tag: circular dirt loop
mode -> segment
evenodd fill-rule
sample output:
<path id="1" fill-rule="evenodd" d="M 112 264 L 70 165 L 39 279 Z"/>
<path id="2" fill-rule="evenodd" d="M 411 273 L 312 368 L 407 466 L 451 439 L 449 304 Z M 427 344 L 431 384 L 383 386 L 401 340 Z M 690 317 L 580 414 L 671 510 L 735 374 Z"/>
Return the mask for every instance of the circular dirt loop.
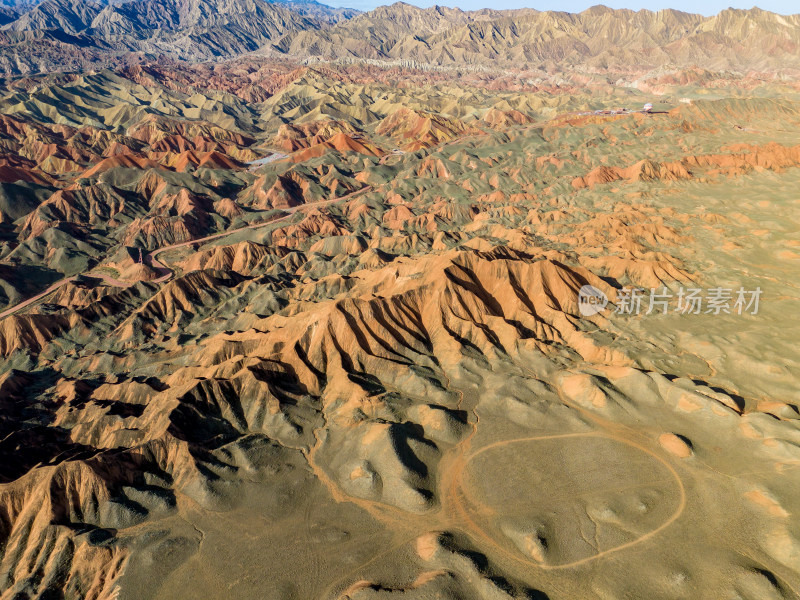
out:
<path id="1" fill-rule="evenodd" d="M 512 560 L 545 569 L 555 569 L 576 566 L 637 544 L 653 536 L 673 522 L 683 511 L 685 500 L 683 485 L 672 467 L 655 454 L 630 442 L 600 434 L 589 433 L 546 436 L 496 442 L 473 452 L 464 462 L 457 502 L 466 523 L 481 539 Z"/>

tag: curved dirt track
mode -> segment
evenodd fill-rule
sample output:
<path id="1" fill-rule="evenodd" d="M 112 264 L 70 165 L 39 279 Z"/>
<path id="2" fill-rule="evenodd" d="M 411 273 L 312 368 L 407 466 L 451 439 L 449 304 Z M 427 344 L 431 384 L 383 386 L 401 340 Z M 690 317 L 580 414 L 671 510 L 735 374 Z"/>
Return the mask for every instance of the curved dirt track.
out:
<path id="1" fill-rule="evenodd" d="M 660 457 L 654 452 L 629 440 L 596 432 L 585 432 L 525 437 L 499 441 L 485 446 L 465 457 L 464 467 L 473 459 L 486 451 L 516 443 L 585 437 L 593 437 L 615 441 L 629 446 L 650 456 L 667 468 L 677 486 L 679 493 L 679 501 L 676 509 L 667 520 L 662 523 L 656 528 L 628 542 L 596 553 L 587 557 L 566 563 L 549 565 L 524 558 L 506 548 L 500 544 L 473 520 L 464 506 L 460 496 L 456 496 L 456 502 L 463 518 L 469 522 L 473 530 L 480 532 L 480 537 L 505 556 L 515 561 L 531 567 L 547 570 L 563 569 L 582 565 L 602 557 L 634 546 L 658 534 L 677 520 L 683 512 L 686 506 L 686 494 L 685 487 L 676 470 L 664 459 Z M 460 473 L 457 480 L 462 479 L 464 473 Z M 467 494 L 462 486 L 462 496 Z M 609 490 L 617 489 L 612 486 Z M 645 482 L 650 484 L 655 482 Z"/>
<path id="2" fill-rule="evenodd" d="M 439 473 L 441 498 L 438 508 L 426 513 L 411 513 L 381 501 L 348 495 L 315 460 L 316 453 L 323 444 L 323 439 L 317 435 L 317 444 L 305 454 L 313 471 L 338 502 L 351 502 L 366 510 L 377 519 L 404 532 L 400 541 L 339 577 L 327 585 L 317 600 L 328 600 L 363 582 L 364 569 L 426 533 L 451 529 L 461 531 L 482 546 L 491 548 L 506 559 L 533 570 L 552 571 L 578 567 L 618 552 L 629 549 L 658 535 L 680 518 L 686 508 L 687 498 L 685 486 L 679 474 L 667 459 L 635 440 L 641 437 L 634 431 L 593 414 L 563 398 L 567 405 L 584 412 L 600 427 L 601 431 L 544 435 L 507 439 L 488 444 L 470 452 L 472 442 L 479 429 L 480 418 L 477 411 L 477 404 L 471 408 L 470 431 L 451 451 L 451 455 L 442 457 Z M 513 546 L 509 546 L 494 537 L 471 517 L 465 503 L 467 496 L 463 483 L 464 470 L 471 460 L 488 450 L 516 443 L 529 441 L 567 439 L 581 437 L 593 437 L 615 441 L 635 449 L 653 458 L 670 472 L 668 481 L 673 481 L 678 497 L 677 506 L 667 519 L 651 530 L 628 542 L 567 563 L 550 565 L 526 558 Z M 453 389 L 449 376 L 442 372 L 447 388 L 458 395 L 457 409 L 461 409 L 465 398 L 463 391 Z M 618 488 L 612 487 L 607 491 L 613 491 Z"/>
<path id="3" fill-rule="evenodd" d="M 290 218 L 294 213 L 308 209 L 332 204 L 371 190 L 373 186 L 367 186 L 346 195 L 315 203 L 298 205 L 284 210 L 285 215 L 279 218 L 187 241 L 174 244 L 157 249 L 147 254 L 145 260 L 163 274 L 149 283 L 161 283 L 170 279 L 174 273 L 168 266 L 155 258 L 161 253 L 196 244 L 200 244 L 248 230 L 256 229 L 274 224 Z M 103 274 L 92 274 L 91 270 L 59 280 L 40 293 L 0 312 L 0 319 L 7 317 L 35 303 L 51 294 L 64 285 L 74 281 L 81 276 L 85 276 L 104 281 L 108 285 L 116 287 L 128 287 L 137 282 L 122 281 Z"/>

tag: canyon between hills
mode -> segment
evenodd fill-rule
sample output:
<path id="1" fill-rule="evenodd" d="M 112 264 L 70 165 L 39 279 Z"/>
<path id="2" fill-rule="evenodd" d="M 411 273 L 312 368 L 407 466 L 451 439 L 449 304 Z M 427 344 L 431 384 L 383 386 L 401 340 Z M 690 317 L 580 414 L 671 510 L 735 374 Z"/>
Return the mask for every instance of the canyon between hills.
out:
<path id="1" fill-rule="evenodd" d="M 9 2 L 0 7 L 0 529 L 0 600 L 55 599 L 463 600 L 528 599 L 755 600 L 800 598 L 800 301 L 800 91 L 797 78 L 800 17 L 733 9 L 714 16 L 595 8 L 579 13 L 418 8 L 400 3 L 365 13 L 300 1 L 269 4 L 256 0 L 95 3 L 48 0 L 38 5 Z"/>

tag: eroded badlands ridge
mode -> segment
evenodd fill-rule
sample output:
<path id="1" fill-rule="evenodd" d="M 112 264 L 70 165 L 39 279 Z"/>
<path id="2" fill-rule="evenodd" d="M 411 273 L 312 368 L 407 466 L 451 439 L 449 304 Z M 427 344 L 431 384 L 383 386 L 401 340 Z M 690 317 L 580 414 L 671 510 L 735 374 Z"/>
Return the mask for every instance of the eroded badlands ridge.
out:
<path id="1" fill-rule="evenodd" d="M 797 598 L 799 585 L 797 362 L 789 313 L 796 304 L 800 105 L 789 97 L 706 99 L 709 89 L 671 88 L 651 114 L 613 112 L 619 105 L 636 110 L 649 98 L 624 87 L 573 95 L 518 90 L 501 78 L 493 90 L 447 80 L 423 86 L 424 74 L 410 72 L 405 87 L 383 85 L 369 69 L 317 70 L 264 62 L 257 65 L 137 68 L 9 81 L 2 97 L 0 203 L 2 311 L 0 322 L 0 581 L 1 597 L 130 598 L 211 598 Z M 623 287 L 761 288 L 759 314 L 615 314 Z M 579 289 L 592 284 L 609 298 L 608 310 L 587 318 L 578 308 Z"/>
<path id="2" fill-rule="evenodd" d="M 0 73 L 12 75 L 81 70 L 170 59 L 190 62 L 259 54 L 277 60 L 406 66 L 430 70 L 495 73 L 499 70 L 526 70 L 529 82 L 602 81 L 609 85 L 623 81 L 638 86 L 640 79 L 669 70 L 700 66 L 737 79 L 756 72 L 771 72 L 777 82 L 797 73 L 800 20 L 796 15 L 781 15 L 754 8 L 750 10 L 728 9 L 710 17 L 673 10 L 615 10 L 599 5 L 575 14 L 554 10 L 540 11 L 531 9 L 466 11 L 437 5 L 424 9 L 400 1 L 368 12 L 332 8 L 310 0 L 131 0 L 124 2 L 61 0 L 12 3 L 0 11 Z"/>

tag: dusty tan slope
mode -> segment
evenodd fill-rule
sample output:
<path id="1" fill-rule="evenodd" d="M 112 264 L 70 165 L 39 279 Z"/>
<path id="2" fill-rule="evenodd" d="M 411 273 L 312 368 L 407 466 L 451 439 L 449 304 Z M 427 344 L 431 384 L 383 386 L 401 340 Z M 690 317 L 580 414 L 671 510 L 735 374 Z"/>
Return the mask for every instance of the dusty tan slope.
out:
<path id="1" fill-rule="evenodd" d="M 798 41 L 798 15 L 786 17 L 756 9 L 748 11 L 729 9 L 711 17 L 666 10 L 656 12 L 620 10 L 597 6 L 575 14 L 551 11 L 540 12 L 535 10 L 462 12 L 435 7 L 423 9 L 399 2 L 340 23 L 330 29 L 292 33 L 282 40 L 277 47 L 290 54 L 321 57 L 327 60 L 355 57 L 367 60 L 407 60 L 422 65 L 459 65 L 518 68 L 522 65 L 577 66 L 589 70 L 593 67 L 612 71 L 666 65 L 692 66 L 700 63 L 707 68 L 797 68 L 792 51 Z"/>

